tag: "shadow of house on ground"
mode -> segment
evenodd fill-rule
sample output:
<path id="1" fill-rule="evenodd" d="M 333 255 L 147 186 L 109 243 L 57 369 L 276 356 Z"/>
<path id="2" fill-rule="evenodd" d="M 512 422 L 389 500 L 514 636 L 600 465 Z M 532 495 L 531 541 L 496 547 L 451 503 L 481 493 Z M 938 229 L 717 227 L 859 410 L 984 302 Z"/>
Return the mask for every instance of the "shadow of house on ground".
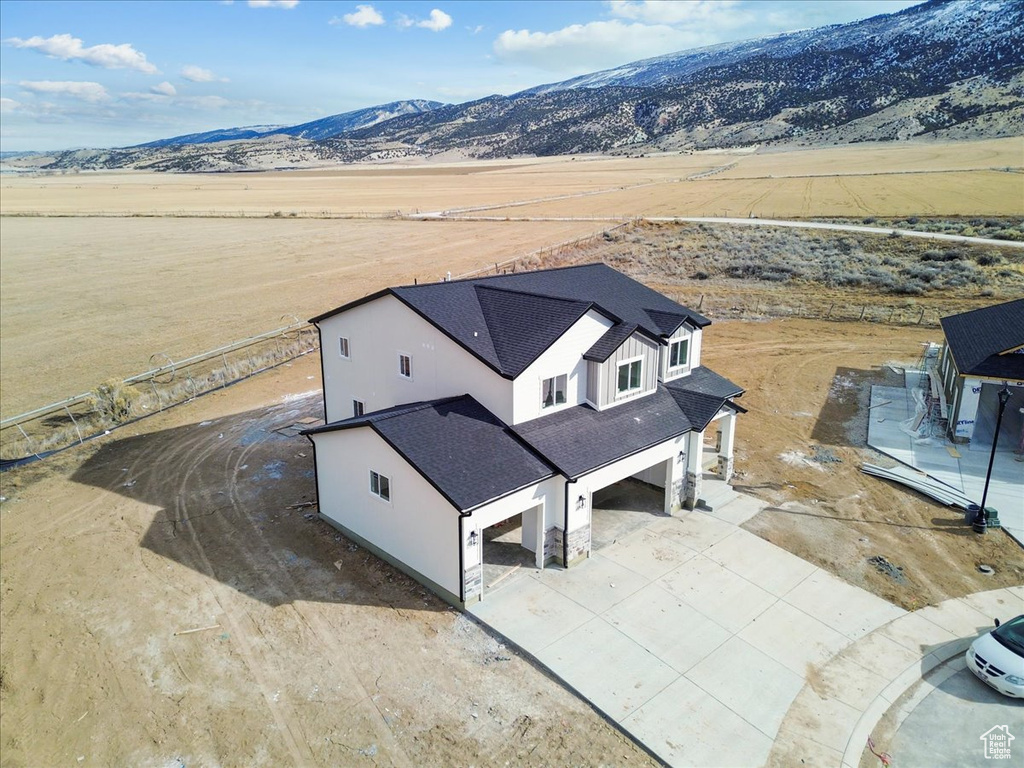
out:
<path id="1" fill-rule="evenodd" d="M 322 413 L 322 399 L 317 393 L 264 408 L 156 432 L 123 438 L 105 444 L 74 473 L 72 480 L 159 507 L 139 545 L 268 605 L 275 606 L 301 601 L 330 602 L 442 611 L 448 607 L 419 584 L 344 537 L 317 517 L 313 450 L 308 440 L 289 427 Z"/>

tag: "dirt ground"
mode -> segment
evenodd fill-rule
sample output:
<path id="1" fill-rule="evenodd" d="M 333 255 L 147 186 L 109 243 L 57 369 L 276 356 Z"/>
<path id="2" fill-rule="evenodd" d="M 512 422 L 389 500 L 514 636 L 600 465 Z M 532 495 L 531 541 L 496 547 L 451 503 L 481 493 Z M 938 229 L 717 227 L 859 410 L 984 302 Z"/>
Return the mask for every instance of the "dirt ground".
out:
<path id="1" fill-rule="evenodd" d="M 748 389 L 740 401 L 749 410 L 737 424 L 737 474 L 733 486 L 774 504 L 745 525 L 749 530 L 849 581 L 910 610 L 945 599 L 997 587 L 1024 583 L 1024 552 L 1005 532 L 980 537 L 963 524 L 963 511 L 934 503 L 910 490 L 860 473 L 862 462 L 890 463 L 866 444 L 870 384 L 900 385 L 901 379 L 886 366 L 916 366 L 922 357 L 922 343 L 942 340 L 937 329 L 902 328 L 857 322 L 833 323 L 808 320 L 775 320 L 761 323 L 737 321 L 716 323 L 706 332 L 701 361 Z M 902 568 L 902 583 L 884 574 L 867 561 L 877 555 Z M 814 461 L 816 446 L 834 455 L 838 462 Z M 976 570 L 979 564 L 993 565 L 997 575 L 987 577 Z"/>
<path id="2" fill-rule="evenodd" d="M 305 439 L 274 431 L 321 414 L 319 363 L 313 356 L 121 429 L 93 443 L 0 476 L 0 571 L 3 642 L 0 646 L 0 745 L 3 765 L 649 765 L 650 758 L 552 679 L 402 574 L 349 542 L 313 516 L 312 451 Z M 913 363 L 934 332 L 866 324 L 776 320 L 716 322 L 707 332 L 704 362 L 747 388 L 737 434 L 737 487 L 774 503 L 746 525 L 750 530 L 871 591 L 909 608 L 966 593 L 1024 581 L 1024 555 L 1001 532 L 979 538 L 962 525 L 958 513 L 857 471 L 866 429 L 864 384 L 883 378 L 882 363 Z M 906 582 L 898 585 L 866 563 L 877 554 L 902 567 Z M 843 462 L 821 465 L 807 460 L 816 444 L 832 451 Z M 995 577 L 975 572 L 980 561 L 996 566 Z"/>
<path id="3" fill-rule="evenodd" d="M 425 589 L 316 520 L 308 504 L 314 497 L 312 450 L 306 439 L 273 431 L 321 413 L 318 360 L 314 356 L 126 428 L 47 463 L 0 475 L 5 500 L 0 508 L 3 643 L 0 647 L 0 761 L 5 766 L 80 765 L 228 766 L 331 765 L 654 765 L 648 756 L 573 695 Z"/>

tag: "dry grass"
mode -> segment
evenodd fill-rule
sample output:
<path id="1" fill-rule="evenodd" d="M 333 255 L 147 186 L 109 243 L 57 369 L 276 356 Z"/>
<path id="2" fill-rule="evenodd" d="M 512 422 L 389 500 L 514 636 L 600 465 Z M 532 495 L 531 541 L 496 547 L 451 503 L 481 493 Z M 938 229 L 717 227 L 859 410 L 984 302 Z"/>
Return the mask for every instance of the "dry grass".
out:
<path id="1" fill-rule="evenodd" d="M 184 358 L 313 315 L 389 285 L 441 279 L 447 271 L 457 274 L 525 254 L 554 242 L 591 234 L 599 225 L 583 222 L 500 223 L 372 221 L 249 220 L 6 218 L 0 227 L 2 254 L 0 305 L 3 332 L 2 411 L 5 417 L 91 390 L 108 377 L 124 378 L 151 368 L 150 356 L 160 354 L 154 365 Z"/>

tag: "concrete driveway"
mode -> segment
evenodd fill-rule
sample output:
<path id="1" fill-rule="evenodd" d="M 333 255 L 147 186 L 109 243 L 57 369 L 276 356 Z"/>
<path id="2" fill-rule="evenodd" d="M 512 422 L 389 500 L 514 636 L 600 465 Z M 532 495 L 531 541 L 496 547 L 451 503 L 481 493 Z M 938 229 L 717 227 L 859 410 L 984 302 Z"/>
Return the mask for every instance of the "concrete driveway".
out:
<path id="1" fill-rule="evenodd" d="M 756 500 L 741 496 L 716 513 L 690 512 L 678 517 L 653 515 L 622 537 L 593 552 L 589 560 L 567 571 L 557 567 L 520 572 L 471 608 L 471 613 L 538 659 L 546 667 L 670 765 L 741 766 L 764 764 L 786 712 L 814 669 L 849 644 L 905 611 L 837 578 L 727 521 L 745 520 L 761 507 Z"/>

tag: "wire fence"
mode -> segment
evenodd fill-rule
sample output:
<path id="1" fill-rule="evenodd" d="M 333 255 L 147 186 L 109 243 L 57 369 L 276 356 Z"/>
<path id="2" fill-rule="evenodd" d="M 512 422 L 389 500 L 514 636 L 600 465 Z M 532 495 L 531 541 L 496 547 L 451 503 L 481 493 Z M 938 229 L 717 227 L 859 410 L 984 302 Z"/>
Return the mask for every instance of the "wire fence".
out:
<path id="1" fill-rule="evenodd" d="M 220 389 L 319 349 L 319 336 L 314 326 L 298 321 L 291 324 L 182 360 L 174 360 L 160 352 L 150 357 L 151 369 L 123 380 L 110 380 L 99 385 L 94 390 L 0 421 L 0 461 L 4 468 L 42 458 L 100 435 L 111 429 L 162 411 L 210 392 Z"/>

